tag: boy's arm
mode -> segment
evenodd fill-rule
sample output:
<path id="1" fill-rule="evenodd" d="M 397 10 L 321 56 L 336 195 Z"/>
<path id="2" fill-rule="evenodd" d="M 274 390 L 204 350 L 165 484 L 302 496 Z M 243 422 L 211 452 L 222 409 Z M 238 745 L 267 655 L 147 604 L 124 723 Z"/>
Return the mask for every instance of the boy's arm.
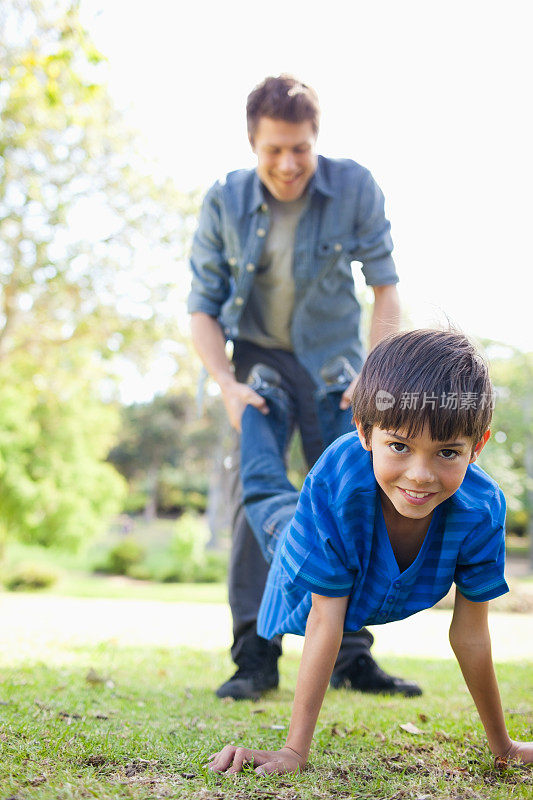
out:
<path id="1" fill-rule="evenodd" d="M 533 762 L 533 743 L 514 742 L 509 736 L 506 727 L 496 678 L 493 666 L 490 636 L 488 626 L 488 602 L 470 602 L 457 588 L 453 616 L 449 635 L 450 641 L 469 690 L 473 698 L 486 733 L 490 749 L 495 756 L 517 758 L 526 763 Z"/>
<path id="2" fill-rule="evenodd" d="M 316 723 L 342 640 L 348 597 L 336 598 L 313 595 L 312 608 L 307 622 L 304 647 L 298 675 L 291 719 L 286 745 L 299 754 L 306 763 Z"/>
<path id="3" fill-rule="evenodd" d="M 264 751 L 228 745 L 215 755 L 209 765 L 213 771 L 234 773 L 241 770 L 245 764 L 253 764 L 258 772 L 291 772 L 303 767 L 306 763 L 316 723 L 342 639 L 348 597 L 336 598 L 313 595 L 312 607 L 307 622 L 304 647 L 298 675 L 290 727 L 285 747 L 277 751 Z"/>

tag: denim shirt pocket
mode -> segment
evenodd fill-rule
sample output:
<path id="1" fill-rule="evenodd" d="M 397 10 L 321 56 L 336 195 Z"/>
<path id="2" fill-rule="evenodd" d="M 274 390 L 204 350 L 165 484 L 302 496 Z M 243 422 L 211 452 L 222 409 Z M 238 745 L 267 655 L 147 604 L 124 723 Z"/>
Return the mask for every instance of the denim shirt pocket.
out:
<path id="1" fill-rule="evenodd" d="M 351 263 L 353 259 L 353 253 L 357 245 L 355 237 L 351 236 L 341 236 L 334 238 L 322 239 L 317 243 L 315 254 L 317 269 L 317 276 L 323 290 L 329 295 L 334 294 L 342 288 L 346 288 L 347 284 L 353 286 L 353 280 L 351 270 Z"/>

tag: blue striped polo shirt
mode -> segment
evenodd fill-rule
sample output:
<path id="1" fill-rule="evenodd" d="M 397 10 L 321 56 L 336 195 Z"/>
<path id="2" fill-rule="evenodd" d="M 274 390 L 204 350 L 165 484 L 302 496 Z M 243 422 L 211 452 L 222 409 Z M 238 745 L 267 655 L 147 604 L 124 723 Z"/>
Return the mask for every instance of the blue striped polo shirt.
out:
<path id="1" fill-rule="evenodd" d="M 505 500 L 497 484 L 476 464 L 469 465 L 463 482 L 455 494 L 435 509 L 426 537 L 414 562 L 405 571 L 400 572 L 390 542 L 382 512 L 378 485 L 374 476 L 370 454 L 361 445 L 356 433 L 349 433 L 335 441 L 323 454 L 306 478 L 293 519 L 280 536 L 269 574 L 258 617 L 258 634 L 268 639 L 280 633 L 304 634 L 311 603 L 311 593 L 333 597 L 349 596 L 344 628 L 348 631 L 356 631 L 363 627 L 402 619 L 432 606 L 445 596 L 454 582 L 465 597 L 473 601 L 488 601 L 509 591 L 504 576 L 505 547 L 504 542 Z"/>

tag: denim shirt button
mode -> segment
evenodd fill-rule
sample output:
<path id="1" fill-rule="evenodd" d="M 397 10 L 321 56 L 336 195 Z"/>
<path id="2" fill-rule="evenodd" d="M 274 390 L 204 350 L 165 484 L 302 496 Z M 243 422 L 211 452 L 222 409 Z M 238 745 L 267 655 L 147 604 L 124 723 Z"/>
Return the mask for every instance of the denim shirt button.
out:
<path id="1" fill-rule="evenodd" d="M 343 248 L 341 243 L 335 243 L 334 248 L 335 252 L 341 252 Z"/>
<path id="2" fill-rule="evenodd" d="M 394 588 L 398 589 L 399 587 L 400 589 L 400 585 L 401 585 L 399 581 L 396 581 L 394 584 Z"/>
<path id="3" fill-rule="evenodd" d="M 236 266 L 237 262 L 237 259 L 234 257 L 230 257 L 228 260 L 229 265 L 232 266 Z"/>
<path id="4" fill-rule="evenodd" d="M 266 233 L 266 230 L 263 228 L 258 228 L 257 231 L 257 236 L 262 238 L 265 237 Z"/>
<path id="5" fill-rule="evenodd" d="M 268 211 L 268 205 L 267 203 L 263 203 L 260 208 L 263 213 L 267 213 Z"/>
<path id="6" fill-rule="evenodd" d="M 252 263 L 248 263 L 246 266 L 246 270 L 251 273 L 255 271 L 255 264 Z"/>
<path id="7" fill-rule="evenodd" d="M 242 305 L 244 301 L 242 297 L 238 296 L 235 299 L 235 305 L 240 306 Z"/>

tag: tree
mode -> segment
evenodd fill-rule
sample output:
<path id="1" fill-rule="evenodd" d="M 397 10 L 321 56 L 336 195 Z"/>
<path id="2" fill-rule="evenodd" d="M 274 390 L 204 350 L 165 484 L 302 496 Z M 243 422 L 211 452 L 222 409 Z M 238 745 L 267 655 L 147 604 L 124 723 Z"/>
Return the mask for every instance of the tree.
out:
<path id="1" fill-rule="evenodd" d="M 86 343 L 109 359 L 119 353 L 132 355 L 139 360 L 151 358 L 153 345 L 170 333 L 169 320 L 170 268 L 184 251 L 196 209 L 197 198 L 180 195 L 168 180 L 158 185 L 147 173 L 133 136 L 125 128 L 113 107 L 104 85 L 98 81 L 104 61 L 80 24 L 76 3 L 49 2 L 45 8 L 41 2 L 7 0 L 0 16 L 0 60 L 2 77 L 0 151 L 0 242 L 2 306 L 0 317 L 0 359 L 21 348 L 39 357 L 44 349 L 74 341 Z"/>
<path id="2" fill-rule="evenodd" d="M 122 425 L 118 443 L 109 453 L 109 460 L 129 482 L 131 486 L 144 485 L 148 499 L 145 506 L 145 517 L 151 519 L 155 516 L 159 497 L 166 487 L 181 490 L 207 491 L 208 476 L 211 471 L 227 428 L 224 424 L 224 413 L 221 403 L 208 398 L 202 416 L 198 414 L 193 388 L 189 382 L 190 377 L 179 373 L 182 377 L 175 389 L 162 396 L 157 396 L 148 403 L 130 405 L 122 409 Z"/>
<path id="3" fill-rule="evenodd" d="M 149 500 L 145 509 L 145 517 L 150 520 L 155 516 L 157 507 L 157 483 L 159 472 L 164 464 L 175 464 L 182 450 L 183 436 L 183 426 L 186 419 L 186 404 L 183 397 L 170 395 L 163 397 L 156 397 L 152 402 L 144 404 L 134 404 L 124 409 L 123 415 L 124 425 L 120 443 L 110 451 L 109 460 L 130 480 L 142 474 L 148 485 Z"/>
<path id="4" fill-rule="evenodd" d="M 118 422 L 115 410 L 92 396 L 90 385 L 93 377 L 87 367 L 87 361 L 77 353 L 75 357 L 62 359 L 54 371 L 35 364 L 25 356 L 9 363 L 0 363 L 0 381 L 3 389 L 0 395 L 0 553 L 9 535 L 27 542 L 73 548 L 101 530 L 107 518 L 117 510 L 125 493 L 124 482 L 111 466 L 104 462 Z"/>
<path id="5" fill-rule="evenodd" d="M 511 529 L 529 531 L 533 559 L 533 435 L 532 414 L 533 380 L 533 353 L 525 353 L 513 347 L 492 341 L 485 341 L 485 348 L 490 361 L 491 376 L 497 392 L 492 425 L 492 440 L 482 454 L 481 463 L 500 484 L 506 497 L 509 511 L 509 525 Z"/>
<path id="6" fill-rule="evenodd" d="M 170 265 L 183 257 L 198 199 L 180 195 L 169 181 L 155 182 L 140 156 L 134 138 L 115 113 L 101 76 L 105 62 L 80 23 L 77 1 L 4 0 L 0 12 L 0 372 L 2 387 L 0 418 L 0 528 L 3 532 L 48 544 L 73 542 L 95 531 L 120 502 L 124 484 L 109 464 L 103 463 L 117 427 L 117 412 L 101 399 L 114 393 L 108 379 L 118 359 L 131 358 L 141 369 L 159 350 L 181 338 L 175 320 L 177 297 L 170 283 Z"/>

